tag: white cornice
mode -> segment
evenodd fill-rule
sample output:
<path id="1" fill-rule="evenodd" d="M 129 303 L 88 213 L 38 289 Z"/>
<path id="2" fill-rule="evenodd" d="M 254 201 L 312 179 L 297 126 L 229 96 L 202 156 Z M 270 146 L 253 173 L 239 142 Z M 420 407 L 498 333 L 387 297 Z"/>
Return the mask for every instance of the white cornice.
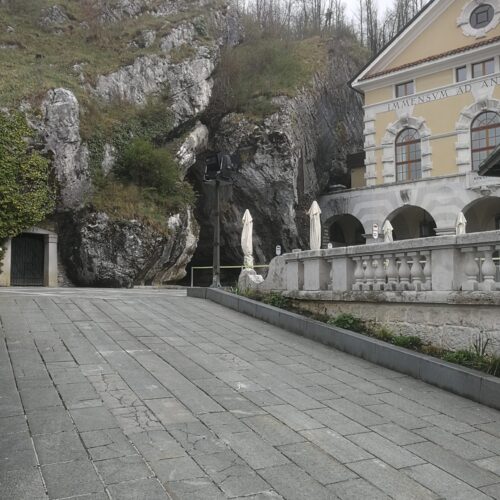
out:
<path id="1" fill-rule="evenodd" d="M 363 81 L 353 82 L 353 87 L 363 92 L 399 83 L 404 80 L 410 80 L 425 76 L 431 75 L 435 73 L 473 62 L 480 61 L 485 58 L 499 55 L 500 41 L 494 43 L 442 58 L 424 63 Z"/>
<path id="2" fill-rule="evenodd" d="M 483 82 L 490 82 L 495 79 L 498 80 L 500 77 L 500 72 L 495 72 L 493 74 L 478 78 L 464 81 L 459 83 L 452 83 L 448 85 L 425 90 L 402 98 L 392 99 L 371 104 L 364 106 L 365 114 L 365 118 L 368 115 L 372 121 L 377 113 L 387 111 L 388 106 L 398 102 L 409 101 L 415 101 L 413 105 L 419 104 L 419 98 L 424 97 L 428 95 L 441 93 L 443 91 L 447 93 L 446 98 L 453 98 L 455 95 L 449 95 L 449 92 L 455 90 L 468 86 L 471 88 L 466 92 L 473 92 L 483 84 Z M 435 100 L 439 100 L 442 98 L 438 96 Z"/>

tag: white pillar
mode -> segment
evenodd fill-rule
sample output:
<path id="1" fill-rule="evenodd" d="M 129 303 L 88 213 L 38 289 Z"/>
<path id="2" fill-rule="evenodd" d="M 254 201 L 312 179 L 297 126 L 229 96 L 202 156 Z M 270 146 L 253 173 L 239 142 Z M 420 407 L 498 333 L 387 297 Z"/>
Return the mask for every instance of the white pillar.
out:
<path id="1" fill-rule="evenodd" d="M 4 245 L 4 255 L 3 260 L 1 264 L 0 279 L 0 286 L 10 286 L 11 282 L 11 239 L 8 239 Z"/>
<path id="2" fill-rule="evenodd" d="M 44 286 L 51 287 L 58 287 L 58 259 L 57 248 L 58 238 L 56 234 L 49 234 L 45 236 L 45 244 L 44 267 Z"/>

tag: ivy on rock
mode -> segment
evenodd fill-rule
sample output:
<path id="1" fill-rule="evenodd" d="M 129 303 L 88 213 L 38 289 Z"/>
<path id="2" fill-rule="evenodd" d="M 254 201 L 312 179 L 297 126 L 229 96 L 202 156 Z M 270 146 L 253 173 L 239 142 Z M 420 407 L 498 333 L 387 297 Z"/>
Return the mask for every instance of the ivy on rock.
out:
<path id="1" fill-rule="evenodd" d="M 34 132 L 28 125 L 24 116 L 18 113 L 7 114 L 0 111 L 0 240 L 14 236 L 44 220 L 53 211 L 55 204 L 55 192 L 49 181 L 50 171 L 49 161 L 31 147 L 30 142 L 34 137 Z"/>

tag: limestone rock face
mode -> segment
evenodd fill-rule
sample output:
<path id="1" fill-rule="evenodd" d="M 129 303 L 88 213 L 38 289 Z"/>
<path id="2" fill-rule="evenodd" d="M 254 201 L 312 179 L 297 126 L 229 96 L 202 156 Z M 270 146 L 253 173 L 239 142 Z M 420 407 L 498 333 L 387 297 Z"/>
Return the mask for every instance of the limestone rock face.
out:
<path id="1" fill-rule="evenodd" d="M 346 153 L 362 150 L 363 140 L 362 100 L 346 85 L 355 69 L 347 50 L 336 49 L 329 64 L 322 73 L 317 75 L 311 87 L 302 91 L 294 98 L 282 97 L 274 99 L 279 111 L 264 119 L 251 119 L 243 115 L 233 113 L 225 116 L 211 132 L 211 149 L 232 155 L 234 169 L 232 186 L 223 187 L 221 199 L 221 259 L 224 264 L 242 264 L 243 258 L 239 240 L 242 228 L 241 220 L 245 210 L 249 209 L 254 220 L 253 230 L 255 263 L 267 263 L 274 257 L 276 245 L 281 245 L 283 253 L 308 246 L 309 222 L 306 212 L 312 202 L 333 183 L 345 183 L 347 175 L 344 169 Z M 208 262 L 211 251 L 213 229 L 211 217 L 213 202 L 213 188 L 201 183 L 204 165 L 196 165 L 190 172 L 202 194 L 196 213 L 201 229 L 199 248 L 195 257 L 196 262 Z"/>
<path id="2" fill-rule="evenodd" d="M 194 128 L 187 136 L 183 142 L 176 155 L 177 161 L 180 167 L 182 176 L 184 177 L 191 166 L 192 167 L 196 162 L 197 156 L 207 150 L 209 139 L 209 131 L 207 127 L 200 122 L 197 122 Z"/>
<path id="3" fill-rule="evenodd" d="M 91 199 L 92 188 L 89 170 L 89 154 L 86 145 L 82 143 L 79 131 L 79 104 L 70 90 L 56 89 L 48 93 L 42 105 L 42 120 L 34 120 L 44 139 L 46 150 L 51 153 L 60 193 L 58 203 L 61 258 L 69 278 L 77 285 L 130 287 L 136 284 L 162 284 L 182 279 L 186 273 L 185 269 L 196 249 L 199 233 L 198 225 L 190 208 L 168 218 L 168 236 L 156 229 L 137 220 L 118 220 L 83 206 Z M 93 96 L 108 101 L 121 100 L 140 106 L 145 104 L 149 96 L 168 92 L 170 109 L 173 116 L 173 130 L 171 139 L 182 137 L 177 156 L 182 178 L 196 161 L 197 155 L 205 151 L 208 143 L 208 128 L 197 121 L 210 102 L 213 84 L 212 75 L 222 46 L 230 40 L 238 40 L 237 24 L 228 25 L 229 14 L 223 10 L 209 13 L 219 34 L 214 40 L 203 35 L 205 26 L 201 20 L 196 18 L 178 25 L 160 40 L 158 53 L 137 58 L 133 63 L 110 74 L 100 76 L 93 88 L 85 81 L 82 74 L 82 83 Z M 119 0 L 111 3 L 103 1 L 100 9 L 102 22 L 114 22 L 146 13 L 162 16 L 204 5 L 204 0 L 189 2 L 170 0 Z M 104 144 L 101 166 L 104 175 L 109 175 L 116 161 L 117 151 L 111 144 Z M 131 43 L 146 48 L 154 43 L 158 34 L 147 30 L 137 34 Z M 76 64 L 74 71 L 81 72 L 82 68 Z"/>
<path id="4" fill-rule="evenodd" d="M 153 228 L 137 220 L 121 221 L 112 220 L 107 214 L 98 212 L 76 212 L 67 215 L 60 225 L 60 252 L 68 275 L 72 282 L 80 286 L 131 287 L 135 284 L 157 285 L 181 279 L 186 275 L 185 268 L 195 250 L 198 233 L 198 227 L 190 211 L 186 211 L 171 217 L 169 221 L 169 232 L 167 236 L 160 234 Z"/>
<path id="5" fill-rule="evenodd" d="M 184 0 L 116 0 L 112 2 L 105 0 L 97 0 L 101 19 L 104 22 L 113 22 L 147 13 L 156 16 L 168 16 L 198 7 L 203 7 L 210 4 L 212 0 L 192 0 L 188 1 Z"/>
<path id="6" fill-rule="evenodd" d="M 65 10 L 62 6 L 57 5 L 53 5 L 43 10 L 41 16 L 39 20 L 39 25 L 43 28 L 47 30 L 60 27 L 71 21 Z"/>
<path id="7" fill-rule="evenodd" d="M 130 102 L 139 105 L 145 104 L 148 96 L 166 91 L 170 97 L 171 102 L 169 107 L 173 115 L 173 126 L 176 127 L 198 115 L 208 106 L 212 92 L 213 82 L 211 76 L 214 70 L 218 51 L 213 47 L 202 46 L 198 48 L 192 56 L 182 62 L 172 62 L 170 56 L 146 56 L 136 59 L 134 63 L 111 74 L 99 77 L 96 85 L 95 92 L 99 97 L 109 101 L 117 99 Z"/>
<path id="8" fill-rule="evenodd" d="M 107 75 L 100 76 L 92 90 L 96 96 L 108 101 L 120 100 L 139 105 L 145 104 L 148 96 L 166 92 L 169 98 L 169 108 L 173 115 L 173 128 L 177 127 L 195 118 L 205 111 L 212 95 L 213 82 L 212 75 L 219 57 L 221 46 L 235 44 L 241 38 L 241 29 L 235 16 L 231 11 L 225 12 L 214 11 L 209 16 L 218 33 L 216 39 L 199 41 L 205 34 L 206 27 L 203 20 L 196 18 L 189 22 L 184 22 L 174 28 L 160 40 L 161 55 L 143 56 L 136 59 L 133 63 Z"/>
<path id="9" fill-rule="evenodd" d="M 60 199 L 58 203 L 59 207 L 70 209 L 78 208 L 83 204 L 90 190 L 90 174 L 88 164 L 88 151 L 86 146 L 82 143 L 79 130 L 79 104 L 73 93 L 65 89 L 56 89 L 48 92 L 42 104 L 42 122 L 37 126 L 41 129 L 46 151 L 52 154 L 52 163 L 60 189 Z"/>

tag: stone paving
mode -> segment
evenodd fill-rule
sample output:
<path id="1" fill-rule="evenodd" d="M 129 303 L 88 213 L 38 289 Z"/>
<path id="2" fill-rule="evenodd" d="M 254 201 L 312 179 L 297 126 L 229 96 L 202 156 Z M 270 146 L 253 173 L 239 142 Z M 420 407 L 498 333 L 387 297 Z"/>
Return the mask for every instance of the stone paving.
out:
<path id="1" fill-rule="evenodd" d="M 0 290 L 0 498 L 9 500 L 77 497 L 83 499 L 165 499 L 207 500 L 228 498 L 311 500 L 334 499 L 500 499 L 500 412 L 491 409 L 208 302 L 186 297 L 183 290 L 38 290 Z"/>

